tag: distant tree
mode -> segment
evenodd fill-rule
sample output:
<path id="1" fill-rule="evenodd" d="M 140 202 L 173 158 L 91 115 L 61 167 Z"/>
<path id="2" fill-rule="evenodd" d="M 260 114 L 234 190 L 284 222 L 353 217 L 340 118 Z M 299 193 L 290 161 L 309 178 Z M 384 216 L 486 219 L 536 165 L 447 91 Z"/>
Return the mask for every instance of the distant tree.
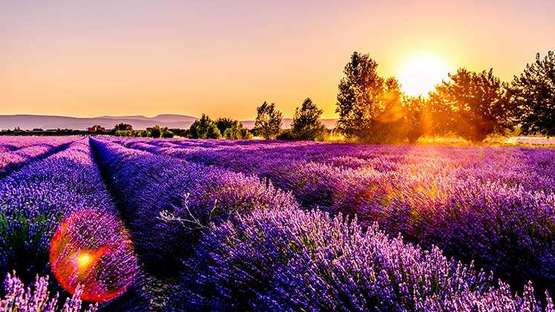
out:
<path id="1" fill-rule="evenodd" d="M 319 120 L 324 110 L 319 109 L 312 101 L 310 98 L 306 98 L 302 103 L 301 107 L 296 108 L 291 130 L 293 135 L 296 139 L 309 140 L 313 140 L 322 134 L 325 128 Z"/>
<path id="2" fill-rule="evenodd" d="M 515 76 L 510 89 L 511 101 L 516 107 L 516 119 L 520 124 L 521 130 L 526 134 L 541 133 L 545 135 L 551 136 L 555 135 L 555 51 L 549 51 L 545 57 L 541 58 L 539 52 L 536 56 L 535 62 L 531 64 L 527 64 L 523 72 L 519 75 Z"/>
<path id="3" fill-rule="evenodd" d="M 131 131 L 133 130 L 132 125 L 124 123 L 118 123 L 114 128 L 115 131 Z"/>
<path id="4" fill-rule="evenodd" d="M 162 130 L 159 125 L 155 125 L 154 127 L 148 128 L 147 129 L 147 136 L 150 137 L 156 138 L 160 138 L 162 133 Z"/>
<path id="5" fill-rule="evenodd" d="M 160 137 L 165 138 L 172 138 L 174 137 L 174 133 L 166 127 L 165 127 L 161 129 L 161 132 Z"/>
<path id="6" fill-rule="evenodd" d="M 220 118 L 216 121 L 216 125 L 222 135 L 226 139 L 248 139 L 250 134 L 247 129 L 243 128 L 242 123 L 237 120 L 234 120 L 230 118 Z"/>
<path id="7" fill-rule="evenodd" d="M 506 86 L 493 74 L 493 70 L 485 71 L 477 73 L 461 68 L 454 74 L 450 74 L 448 79 L 437 86 L 434 92 L 432 92 L 431 99 L 435 104 L 439 111 L 443 111 L 445 116 L 442 122 L 457 134 L 474 142 L 482 141 L 487 135 L 496 131 L 500 131 L 508 127 L 506 122 L 510 112 L 510 108 L 507 100 L 506 91 Z"/>
<path id="8" fill-rule="evenodd" d="M 215 122 L 217 127 L 223 135 L 226 129 L 236 127 L 240 126 L 239 125 L 239 121 L 231 119 L 232 118 L 218 118 Z"/>
<path id="9" fill-rule="evenodd" d="M 172 128 L 168 130 L 170 131 L 175 135 L 173 136 L 185 137 L 189 137 L 189 129 L 176 128 Z"/>
<path id="10" fill-rule="evenodd" d="M 223 137 L 226 139 L 238 140 L 243 139 L 250 139 L 252 136 L 248 129 L 244 128 L 240 125 L 236 127 L 227 128 L 224 132 Z"/>
<path id="11" fill-rule="evenodd" d="M 243 128 L 239 131 L 241 131 L 241 135 L 242 139 L 252 139 L 253 136 L 252 131 L 246 128 Z"/>
<path id="12" fill-rule="evenodd" d="M 208 115 L 203 114 L 200 119 L 196 120 L 191 126 L 189 130 L 189 137 L 196 139 L 217 139 L 221 138 L 221 133 L 217 126 L 215 122 L 207 116 Z"/>
<path id="13" fill-rule="evenodd" d="M 281 128 L 282 118 L 282 113 L 277 110 L 274 103 L 269 104 L 265 101 L 261 106 L 257 107 L 257 115 L 255 123 L 255 128 L 258 134 L 262 136 L 266 139 L 275 138 L 276 135 L 278 135 Z"/>
<path id="14" fill-rule="evenodd" d="M 363 139 L 369 137 L 373 125 L 378 115 L 383 109 L 382 97 L 384 89 L 384 79 L 379 76 L 377 72 L 377 68 L 378 64 L 366 54 L 361 54 L 355 51 L 351 57 L 350 61 L 345 67 L 343 73 L 344 75 L 340 81 L 338 88 L 337 103 L 337 107 L 336 111 L 339 115 L 337 129 L 347 137 Z"/>

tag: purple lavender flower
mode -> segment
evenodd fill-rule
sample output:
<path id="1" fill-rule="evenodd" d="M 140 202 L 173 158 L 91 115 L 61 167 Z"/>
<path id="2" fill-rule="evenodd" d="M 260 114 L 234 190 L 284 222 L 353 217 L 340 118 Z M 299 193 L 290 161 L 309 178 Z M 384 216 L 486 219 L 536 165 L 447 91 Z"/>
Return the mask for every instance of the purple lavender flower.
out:
<path id="1" fill-rule="evenodd" d="M 205 309 L 308 311 L 329 310 L 352 311 L 542 311 L 541 305 L 534 296 L 532 286 L 528 285 L 523 296 L 515 296 L 507 285 L 502 282 L 497 283 L 490 275 L 445 257 L 439 249 L 434 247 L 427 251 L 406 243 L 400 238 L 389 238 L 374 225 L 364 231 L 355 220 L 350 222 L 339 216 L 333 219 L 321 211 L 306 212 L 294 209 L 254 211 L 250 216 L 242 216 L 218 226 L 212 226 L 198 244 L 195 256 L 187 263 L 192 270 L 183 278 L 184 291 L 176 294 L 175 299 L 184 306 Z M 545 309 L 552 312 L 553 306 L 549 302 Z"/>
<path id="2" fill-rule="evenodd" d="M 156 153 L 254 175 L 269 181 L 278 188 L 292 192 L 305 208 L 318 208 L 338 214 L 356 215 L 362 224 L 369 225 L 376 221 L 388 233 L 394 236 L 400 233 L 407 239 L 427 247 L 436 244 L 448 254 L 468 263 L 473 261 L 481 268 L 492 271 L 519 289 L 531 280 L 541 289 L 555 290 L 555 150 L 549 149 L 508 148 L 485 147 L 469 148 L 463 147 L 362 145 L 309 143 L 305 142 L 282 143 L 236 142 L 181 140 L 160 141 L 140 139 L 120 141 L 123 145 Z"/>
<path id="3" fill-rule="evenodd" d="M 124 213 L 130 221 L 130 226 L 137 249 L 149 270 L 161 275 L 174 275 L 181 266 L 181 260 L 189 255 L 201 232 L 205 230 L 210 223 L 220 223 L 235 215 L 246 214 L 255 209 L 264 209 L 272 207 L 297 207 L 296 203 L 290 194 L 279 191 L 271 186 L 261 183 L 258 178 L 230 172 L 223 169 L 213 168 L 172 158 L 126 148 L 114 143 L 92 139 L 91 144 L 101 165 L 110 177 L 111 187 L 125 209 Z"/>
<path id="4" fill-rule="evenodd" d="M 93 312 L 97 311 L 97 305 L 89 305 L 82 307 L 82 302 L 81 298 L 82 289 L 78 288 L 72 297 L 66 299 L 64 304 L 60 306 L 58 294 L 52 296 L 49 290 L 49 281 L 48 277 L 41 277 L 37 276 L 33 287 L 26 287 L 21 280 L 17 278 L 15 273 L 7 275 L 4 282 L 4 297 L 0 297 L 0 311 L 27 312 L 53 312 L 57 311 L 70 312 L 78 312 L 82 311 Z"/>

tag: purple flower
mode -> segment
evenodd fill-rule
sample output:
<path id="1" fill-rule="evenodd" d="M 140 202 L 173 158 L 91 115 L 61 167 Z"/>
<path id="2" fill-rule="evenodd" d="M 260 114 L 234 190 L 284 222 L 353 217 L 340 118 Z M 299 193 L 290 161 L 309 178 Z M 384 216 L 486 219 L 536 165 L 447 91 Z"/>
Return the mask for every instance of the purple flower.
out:
<path id="1" fill-rule="evenodd" d="M 29 312 L 53 312 L 57 311 L 72 312 L 86 311 L 91 312 L 97 311 L 97 305 L 89 305 L 82 308 L 82 302 L 80 298 L 83 289 L 79 288 L 71 297 L 66 299 L 64 304 L 60 306 L 58 294 L 52 296 L 49 290 L 49 281 L 48 277 L 41 277 L 37 276 L 33 287 L 25 287 L 22 281 L 17 278 L 15 273 L 7 275 L 4 282 L 4 297 L 0 297 L 0 311 Z"/>

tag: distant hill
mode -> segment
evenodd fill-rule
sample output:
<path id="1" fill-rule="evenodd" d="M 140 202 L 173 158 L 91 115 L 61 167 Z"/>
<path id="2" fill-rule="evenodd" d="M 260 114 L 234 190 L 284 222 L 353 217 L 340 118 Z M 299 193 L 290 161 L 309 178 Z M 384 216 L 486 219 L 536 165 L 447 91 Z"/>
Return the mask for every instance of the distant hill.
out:
<path id="1" fill-rule="evenodd" d="M 94 125 L 99 125 L 108 129 L 113 128 L 116 124 L 121 123 L 131 124 L 133 128 L 138 130 L 143 129 L 157 125 L 170 128 L 188 128 L 197 118 L 192 116 L 173 114 L 161 114 L 154 117 L 136 116 L 116 116 L 82 117 L 52 116 L 44 115 L 31 115 L 19 114 L 17 115 L 0 115 L 0 129 L 13 129 L 18 127 L 24 130 L 31 130 L 36 128 L 45 129 L 65 129 L 84 130 Z M 337 119 L 323 119 L 322 122 L 327 128 L 331 129 L 336 126 Z M 246 120 L 241 122 L 246 128 L 251 129 L 254 127 L 254 120 Z M 292 118 L 284 118 L 282 128 L 290 128 L 292 122 Z"/>
<path id="2" fill-rule="evenodd" d="M 46 129 L 68 129 L 83 130 L 94 125 L 99 125 L 106 128 L 113 128 L 116 124 L 121 123 L 131 124 L 134 129 L 143 129 L 157 125 L 173 128 L 187 128 L 198 118 L 190 116 L 173 114 L 162 114 L 154 117 L 136 116 L 112 116 L 90 117 L 72 117 L 58 116 L 36 115 L 0 115 L 0 129 L 13 129 L 18 127 L 24 130 L 29 130 L 37 128 Z"/>

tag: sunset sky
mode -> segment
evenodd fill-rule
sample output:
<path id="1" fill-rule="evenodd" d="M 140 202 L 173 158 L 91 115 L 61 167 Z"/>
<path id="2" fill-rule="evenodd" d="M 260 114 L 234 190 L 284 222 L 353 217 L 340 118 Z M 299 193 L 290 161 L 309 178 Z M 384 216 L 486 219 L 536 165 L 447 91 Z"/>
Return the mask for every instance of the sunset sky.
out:
<path id="1" fill-rule="evenodd" d="M 221 0 L 191 1 L 114 0 L 18 1 L 0 0 L 0 114 L 22 113 L 79 116 L 120 115 L 156 115 L 162 113 L 176 113 L 198 116 L 205 112 L 214 117 L 228 116 L 240 119 L 255 118 L 255 107 L 265 100 L 274 102 L 289 117 L 304 98 L 310 97 L 324 109 L 324 117 L 335 117 L 335 99 L 341 71 L 354 49 L 369 54 L 380 63 L 379 71 L 385 76 L 398 75 L 414 55 L 432 55 L 452 69 L 463 66 L 476 71 L 492 67 L 502 79 L 509 80 L 534 58 L 536 52 L 544 53 L 555 48 L 555 0 L 512 1 L 272 1 L 225 1 Z"/>

